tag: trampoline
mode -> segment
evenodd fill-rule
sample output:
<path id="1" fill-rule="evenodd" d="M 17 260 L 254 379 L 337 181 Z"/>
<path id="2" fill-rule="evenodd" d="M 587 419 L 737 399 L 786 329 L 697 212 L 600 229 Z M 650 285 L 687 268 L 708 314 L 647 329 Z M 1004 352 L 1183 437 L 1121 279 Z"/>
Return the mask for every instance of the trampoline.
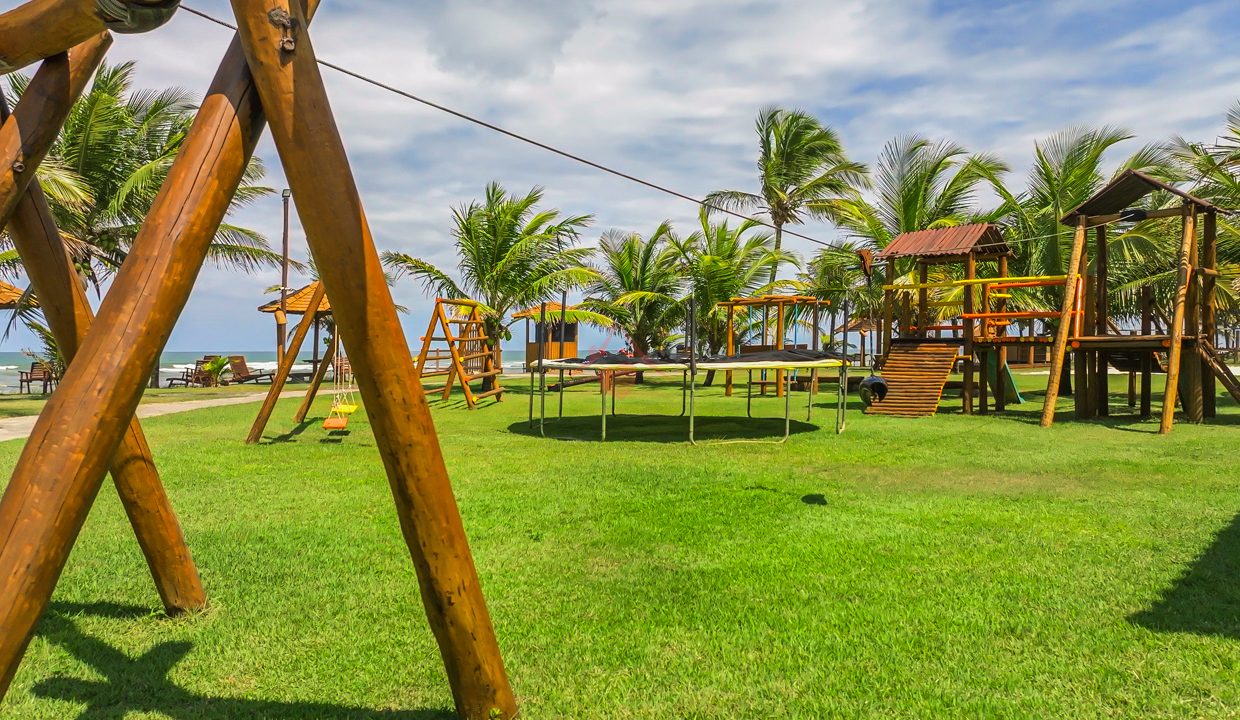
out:
<path id="1" fill-rule="evenodd" d="M 784 435 L 776 440 L 731 440 L 699 441 L 696 436 L 695 394 L 697 373 L 701 371 L 747 371 L 751 382 L 747 383 L 746 416 L 752 418 L 753 372 L 767 370 L 808 371 L 810 375 L 806 396 L 807 421 L 812 418 L 818 371 L 835 370 L 838 374 L 836 413 L 836 433 L 841 433 L 845 428 L 848 361 L 832 354 L 801 350 L 776 350 L 771 351 L 730 356 L 661 358 L 655 357 L 636 358 L 614 354 L 603 354 L 596 357 L 538 361 L 530 366 L 532 389 L 537 375 L 543 379 L 538 383 L 539 405 L 538 423 L 541 436 L 546 437 L 546 373 L 550 371 L 593 371 L 599 373 L 600 415 L 600 440 L 607 440 L 607 400 L 609 387 L 612 402 L 611 415 L 615 414 L 615 377 L 617 373 L 648 372 L 682 372 L 682 408 L 680 416 L 688 416 L 688 441 L 693 445 L 743 442 L 783 444 L 790 436 L 794 372 L 783 373 L 785 386 Z M 531 402 L 530 418 L 531 426 L 535 419 Z M 563 386 L 561 382 L 559 392 L 562 398 Z"/>

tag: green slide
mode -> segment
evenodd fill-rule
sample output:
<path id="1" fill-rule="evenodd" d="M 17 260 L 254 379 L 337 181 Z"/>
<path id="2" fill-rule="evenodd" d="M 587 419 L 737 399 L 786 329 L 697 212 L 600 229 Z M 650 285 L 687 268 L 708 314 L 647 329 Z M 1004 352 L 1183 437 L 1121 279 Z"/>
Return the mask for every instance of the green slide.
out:
<path id="1" fill-rule="evenodd" d="M 1003 376 L 1003 387 L 1006 404 L 1022 404 L 1023 400 L 1015 384 L 1013 376 L 1009 367 L 1005 365 Z M 998 372 L 998 352 L 984 352 L 984 356 L 989 387 L 993 390 L 999 385 Z"/>

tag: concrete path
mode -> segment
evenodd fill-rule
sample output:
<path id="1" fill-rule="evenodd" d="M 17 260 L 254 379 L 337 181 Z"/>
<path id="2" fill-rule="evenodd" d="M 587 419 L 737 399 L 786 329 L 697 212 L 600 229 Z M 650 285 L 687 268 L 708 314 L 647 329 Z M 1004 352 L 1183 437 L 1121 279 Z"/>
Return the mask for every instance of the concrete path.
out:
<path id="1" fill-rule="evenodd" d="M 137 410 L 137 417 L 146 418 L 179 413 L 208 408 L 260 402 L 266 397 L 266 393 L 254 393 L 240 396 L 171 402 L 156 402 L 140 404 Z M 26 416 L 0 419 L 0 442 L 29 437 L 38 416 Z M 281 392 L 281 399 L 304 396 L 304 390 Z M 330 390 L 321 394 L 330 394 Z"/>

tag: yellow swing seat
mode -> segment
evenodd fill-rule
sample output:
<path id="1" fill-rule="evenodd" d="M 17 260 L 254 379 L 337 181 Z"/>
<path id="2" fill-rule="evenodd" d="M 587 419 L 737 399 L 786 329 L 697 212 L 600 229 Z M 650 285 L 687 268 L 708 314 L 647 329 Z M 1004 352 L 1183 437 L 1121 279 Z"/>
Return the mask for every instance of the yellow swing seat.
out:
<path id="1" fill-rule="evenodd" d="M 336 406 L 333 410 L 333 412 L 344 415 L 350 415 L 356 412 L 360 407 L 356 404 L 343 403 Z"/>
<path id="2" fill-rule="evenodd" d="M 325 430 L 342 430 L 347 428 L 348 418 L 344 416 L 337 416 L 333 415 L 326 418 L 321 426 Z"/>

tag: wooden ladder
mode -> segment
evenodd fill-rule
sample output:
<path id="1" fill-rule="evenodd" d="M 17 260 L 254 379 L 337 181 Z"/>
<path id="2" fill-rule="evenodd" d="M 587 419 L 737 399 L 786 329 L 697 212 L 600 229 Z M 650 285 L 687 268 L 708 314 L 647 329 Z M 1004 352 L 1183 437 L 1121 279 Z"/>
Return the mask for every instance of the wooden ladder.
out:
<path id="1" fill-rule="evenodd" d="M 957 359 L 958 348 L 952 344 L 925 342 L 897 342 L 892 344 L 882 369 L 882 376 L 889 386 L 886 399 L 873 404 L 864 411 L 868 414 L 873 414 L 906 417 L 922 417 L 935 415 L 948 378 Z"/>
<path id="2" fill-rule="evenodd" d="M 478 401 L 490 397 L 501 400 L 504 389 L 501 385 L 502 367 L 497 365 L 495 353 L 487 346 L 491 339 L 485 332 L 480 305 L 474 301 L 438 298 L 417 361 L 417 372 L 421 379 L 446 374 L 446 382 L 441 394 L 444 400 L 449 399 L 454 384 L 459 380 L 469 408 L 474 410 Z M 451 363 L 447 369 L 437 368 L 428 370 L 427 366 L 433 346 L 437 342 L 445 343 Z M 470 382 L 492 377 L 491 390 L 477 391 L 470 387 Z M 447 310 L 452 307 L 452 314 Z"/>
<path id="3" fill-rule="evenodd" d="M 1236 401 L 1240 403 L 1240 382 L 1227 364 L 1221 359 L 1212 343 L 1203 338 L 1197 342 L 1198 353 L 1202 360 L 1211 370 Z"/>

